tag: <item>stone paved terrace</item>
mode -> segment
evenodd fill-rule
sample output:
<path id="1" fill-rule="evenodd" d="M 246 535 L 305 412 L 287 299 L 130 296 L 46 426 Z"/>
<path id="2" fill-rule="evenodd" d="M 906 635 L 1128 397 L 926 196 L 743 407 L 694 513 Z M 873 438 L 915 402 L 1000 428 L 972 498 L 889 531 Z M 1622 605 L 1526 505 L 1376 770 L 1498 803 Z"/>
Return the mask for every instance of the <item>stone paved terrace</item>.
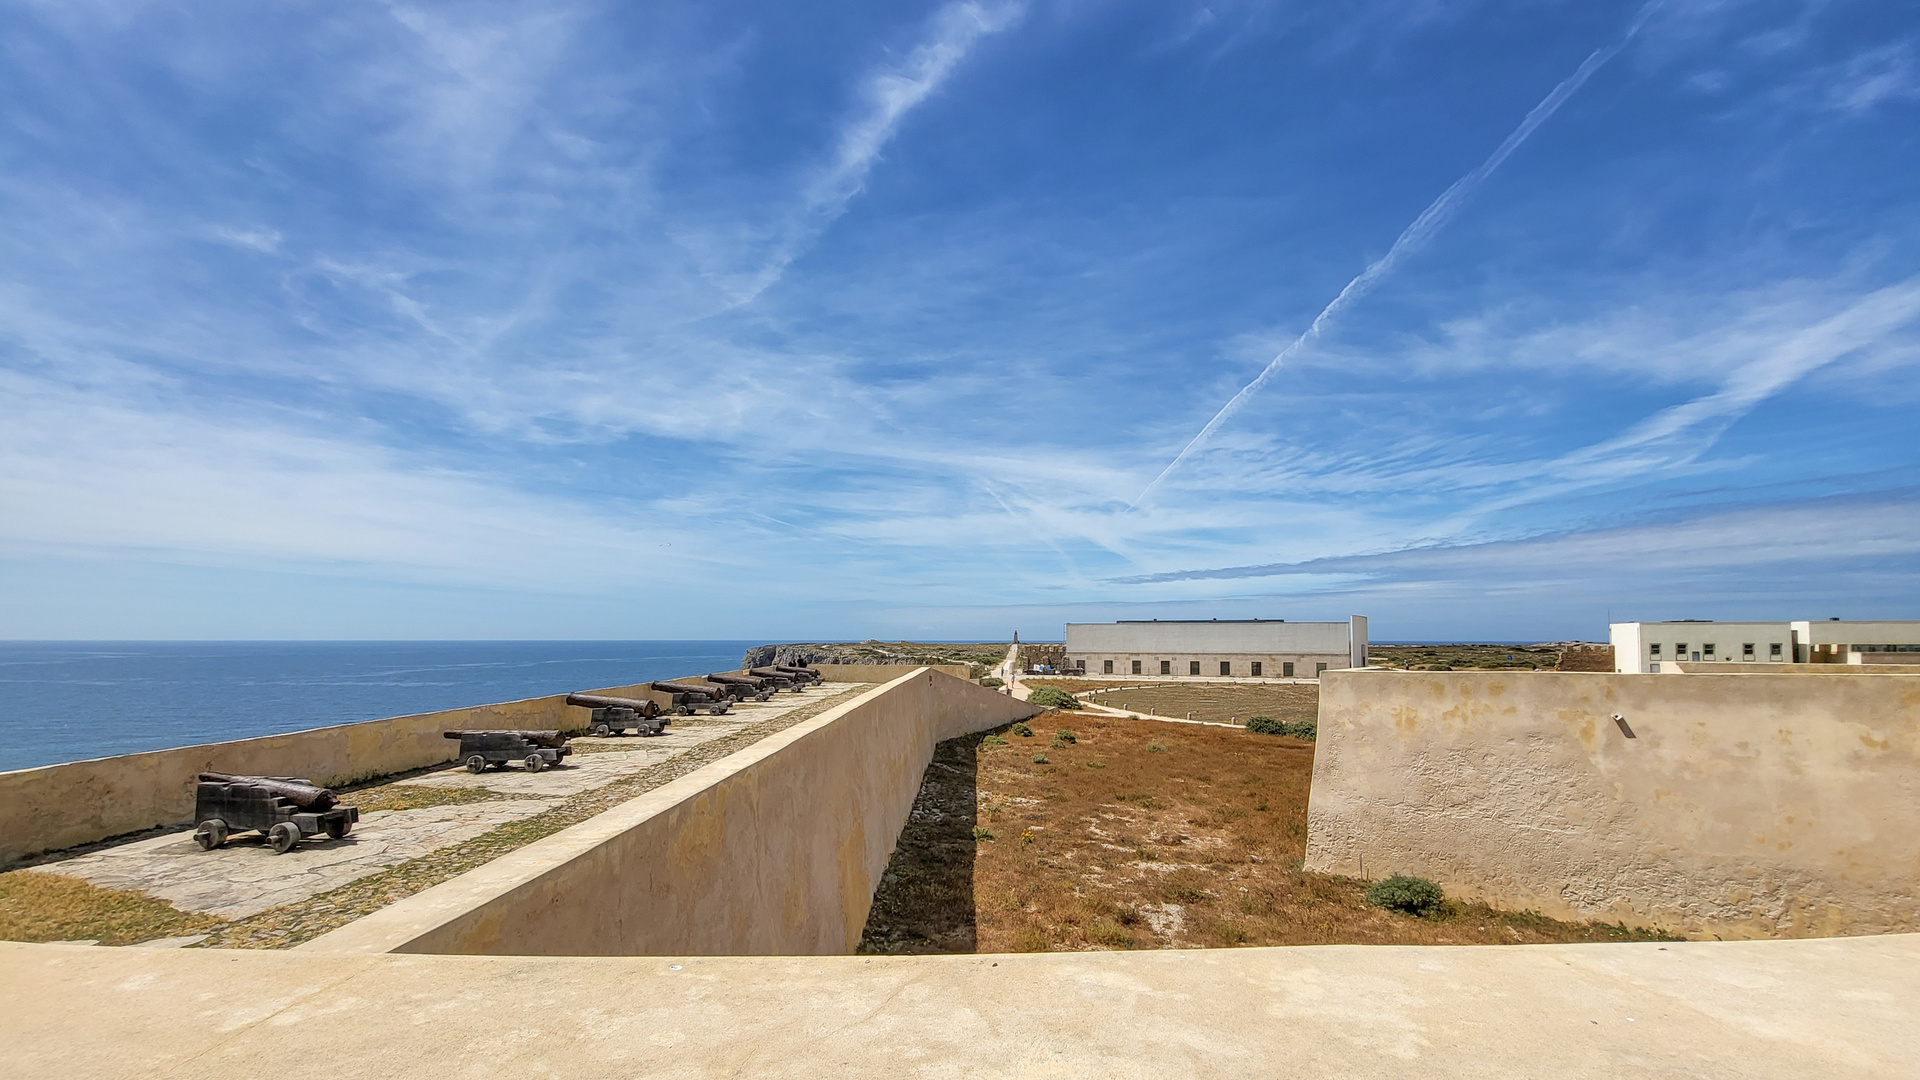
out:
<path id="1" fill-rule="evenodd" d="M 661 737 L 576 737 L 563 766 L 529 774 L 515 764 L 474 775 L 457 764 L 346 793 L 346 805 L 397 803 L 401 808 L 367 810 L 352 833 L 341 841 L 313 837 L 286 854 L 275 855 L 258 834 L 243 834 L 213 852 L 201 851 L 188 831 L 169 832 L 45 863 L 28 872 L 68 875 L 105 888 L 142 891 L 187 911 L 238 921 L 283 911 L 297 925 L 299 904 L 390 869 L 403 874 L 435 853 L 451 854 L 502 826 L 551 811 L 583 807 L 596 793 L 615 792 L 630 798 L 646 790 L 645 775 L 677 761 L 704 762 L 869 688 L 865 685 L 828 684 L 758 702 L 737 703 L 723 716 L 676 717 Z M 290 944 L 308 935 L 297 932 L 248 944 Z M 489 845 L 495 857 L 519 845 L 510 842 Z M 371 897 L 356 913 L 380 906 L 381 897 Z"/>
<path id="2" fill-rule="evenodd" d="M 249 952 L 0 944 L 0 1028 L 8 1075 L 19 1080 L 89 1080 L 110 1077 L 378 1077 L 818 1077 L 1359 1078 L 1616 1080 L 1621 1077 L 1792 1080 L 1916 1077 L 1920 1040 L 1920 935 L 1814 940 L 1479 947 L 1334 946 L 1150 952 L 896 957 L 476 957 Z"/>

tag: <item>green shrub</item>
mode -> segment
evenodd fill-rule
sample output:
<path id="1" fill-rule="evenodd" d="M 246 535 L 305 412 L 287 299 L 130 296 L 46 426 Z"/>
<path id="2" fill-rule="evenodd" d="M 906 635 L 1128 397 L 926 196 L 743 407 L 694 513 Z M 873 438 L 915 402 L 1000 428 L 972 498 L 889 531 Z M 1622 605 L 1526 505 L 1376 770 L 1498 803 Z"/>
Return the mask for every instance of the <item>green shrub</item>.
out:
<path id="1" fill-rule="evenodd" d="M 1074 732 L 1069 729 L 1057 729 L 1053 738 L 1058 741 L 1070 744 L 1077 742 L 1077 738 Z"/>
<path id="2" fill-rule="evenodd" d="M 1011 734 L 1019 737 L 1028 738 L 1033 737 L 1033 732 L 1029 725 L 1023 722 L 1017 722 L 1010 727 Z"/>
<path id="3" fill-rule="evenodd" d="M 1029 703 L 1043 708 L 1076 709 L 1081 708 L 1081 703 L 1071 694 L 1053 687 L 1041 687 L 1034 690 L 1028 699 Z"/>
<path id="4" fill-rule="evenodd" d="M 1288 736 L 1308 741 L 1315 741 L 1317 734 L 1317 723 L 1313 721 L 1282 721 L 1266 716 L 1254 716 L 1247 721 L 1245 726 L 1248 731 L 1256 733 Z"/>
<path id="5" fill-rule="evenodd" d="M 1010 745 L 1009 741 L 1000 736 L 991 734 L 984 737 L 981 741 L 981 746 L 1005 746 Z"/>
<path id="6" fill-rule="evenodd" d="M 1032 759 L 1033 763 L 1038 764 L 1048 764 L 1049 760 L 1044 752 L 1033 754 Z"/>
<path id="7" fill-rule="evenodd" d="M 1005 685 L 1002 679 L 990 676 L 980 679 L 979 685 L 989 688 L 997 688 Z"/>
<path id="8" fill-rule="evenodd" d="M 1167 749 L 1165 746 L 1157 743 L 1151 743 L 1147 748 L 1148 753 L 1166 753 Z"/>
<path id="9" fill-rule="evenodd" d="M 1432 881 L 1419 877 L 1398 874 L 1371 884 L 1365 892 L 1365 900 L 1374 906 L 1415 916 L 1426 916 L 1439 911 L 1445 899 L 1443 890 Z"/>
<path id="10" fill-rule="evenodd" d="M 995 834 L 990 830 L 983 826 L 975 825 L 972 830 L 973 838 L 977 841 L 991 841 L 995 839 Z"/>
<path id="11" fill-rule="evenodd" d="M 1102 762 L 1096 761 L 1089 761 L 1085 763 L 1086 767 L 1094 769 L 1102 769 L 1106 767 Z"/>

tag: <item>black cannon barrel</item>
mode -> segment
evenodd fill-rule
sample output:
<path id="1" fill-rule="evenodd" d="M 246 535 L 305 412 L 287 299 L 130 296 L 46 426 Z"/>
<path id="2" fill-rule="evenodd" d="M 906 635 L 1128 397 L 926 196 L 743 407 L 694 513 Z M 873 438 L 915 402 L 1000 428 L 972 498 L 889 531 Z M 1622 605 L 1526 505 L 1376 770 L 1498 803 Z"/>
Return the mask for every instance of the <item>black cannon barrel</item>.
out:
<path id="1" fill-rule="evenodd" d="M 699 694 L 711 698 L 719 697 L 720 692 L 717 687 L 688 682 L 670 681 L 656 681 L 652 684 L 655 689 L 672 693 L 683 694 Z"/>
<path id="2" fill-rule="evenodd" d="M 822 674 L 816 669 L 781 665 L 777 665 L 776 669 L 788 673 L 789 677 L 805 678 L 815 682 L 822 681 Z"/>
<path id="3" fill-rule="evenodd" d="M 443 737 L 457 740 L 469 735 L 482 736 L 515 736 L 539 746 L 557 749 L 566 745 L 568 737 L 558 730 L 528 730 L 507 729 L 503 730 L 448 730 L 443 732 Z"/>
<path id="4" fill-rule="evenodd" d="M 751 675 L 771 680 L 778 686 L 790 686 L 795 676 L 785 671 L 773 668 L 753 668 L 747 672 Z"/>
<path id="5" fill-rule="evenodd" d="M 765 688 L 771 680 L 765 678 L 748 675 L 722 674 L 710 674 L 704 677 L 711 682 L 728 685 L 745 686 L 757 689 Z"/>
<path id="6" fill-rule="evenodd" d="M 198 777 L 201 782 L 222 783 L 254 787 L 284 798 L 302 808 L 317 811 L 330 810 L 338 801 L 335 793 L 301 778 L 286 777 L 239 776 L 213 772 L 202 772 Z"/>
<path id="7" fill-rule="evenodd" d="M 590 708 L 629 708 L 644 714 L 653 703 L 626 698 L 580 693 L 571 693 L 566 700 L 566 704 Z"/>

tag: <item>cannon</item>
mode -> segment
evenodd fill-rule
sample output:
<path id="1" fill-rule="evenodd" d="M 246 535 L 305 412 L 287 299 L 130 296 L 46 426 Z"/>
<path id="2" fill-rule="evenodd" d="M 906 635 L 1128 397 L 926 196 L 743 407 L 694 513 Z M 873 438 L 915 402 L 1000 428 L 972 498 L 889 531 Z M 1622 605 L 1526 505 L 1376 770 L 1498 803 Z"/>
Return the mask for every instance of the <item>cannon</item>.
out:
<path id="1" fill-rule="evenodd" d="M 649 685 L 656 692 L 671 695 L 671 707 L 683 715 L 692 715 L 697 708 L 705 708 L 711 715 L 721 715 L 727 712 L 732 701 L 718 687 L 711 684 L 671 681 L 656 681 Z"/>
<path id="2" fill-rule="evenodd" d="M 776 670 L 788 673 L 790 678 L 802 683 L 819 683 L 823 681 L 822 673 L 816 668 L 785 665 L 775 665 Z"/>
<path id="3" fill-rule="evenodd" d="M 796 693 L 804 688 L 804 683 L 793 675 L 782 669 L 766 667 L 749 669 L 747 674 L 768 680 L 774 684 L 777 689 L 790 689 Z"/>
<path id="4" fill-rule="evenodd" d="M 668 721 L 661 713 L 661 706 L 655 701 L 575 693 L 567 697 L 566 704 L 591 709 L 588 729 L 596 736 L 623 735 L 630 730 L 638 731 L 642 736 L 661 734 Z"/>
<path id="5" fill-rule="evenodd" d="M 777 689 L 769 680 L 752 676 L 723 673 L 710 674 L 705 677 L 708 682 L 718 684 L 727 695 L 738 700 L 751 696 L 758 701 L 767 701 Z"/>
<path id="6" fill-rule="evenodd" d="M 194 839 L 204 851 L 221 847 L 232 833 L 251 830 L 262 832 L 275 853 L 286 853 L 307 836 L 323 833 L 335 840 L 347 835 L 360 816 L 357 808 L 338 805 L 336 793 L 301 778 L 245 776 L 208 772 L 197 775 Z"/>
<path id="7" fill-rule="evenodd" d="M 536 773 L 551 765 L 558 766 L 561 758 L 572 753 L 566 736 L 556 730 L 529 731 L 507 730 L 451 730 L 443 732 L 444 738 L 460 740 L 459 756 L 470 773 L 482 773 L 491 765 L 504 765 L 510 761 L 521 761 L 528 773 Z"/>

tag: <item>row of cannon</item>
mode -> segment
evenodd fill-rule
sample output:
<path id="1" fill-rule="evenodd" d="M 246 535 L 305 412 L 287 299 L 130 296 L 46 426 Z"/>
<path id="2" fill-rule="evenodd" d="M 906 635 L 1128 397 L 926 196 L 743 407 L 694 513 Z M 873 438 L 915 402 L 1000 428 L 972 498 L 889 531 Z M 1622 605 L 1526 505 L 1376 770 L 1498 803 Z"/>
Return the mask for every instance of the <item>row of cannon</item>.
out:
<path id="1" fill-rule="evenodd" d="M 207 771 L 197 777 L 194 839 L 204 851 L 221 847 L 234 832 L 259 831 L 276 854 L 289 851 L 303 839 L 323 833 L 335 840 L 346 836 L 360 817 L 357 807 L 339 805 L 336 793 L 298 777 L 240 776 Z M 568 704 L 592 709 L 588 730 L 601 736 L 633 730 L 656 736 L 667 726 L 669 714 L 691 715 L 700 708 L 723 715 L 733 702 L 750 697 L 764 701 L 780 690 L 798 692 L 823 680 L 815 668 L 776 666 L 705 676 L 703 681 L 667 680 L 643 684 L 635 698 L 575 693 L 566 698 Z M 460 741 L 459 760 L 474 774 L 517 761 L 531 774 L 556 766 L 572 752 L 567 736 L 559 730 L 446 730 L 443 736 Z"/>
<path id="2" fill-rule="evenodd" d="M 692 715 L 703 708 L 712 715 L 724 715 L 735 701 L 750 698 L 763 702 L 782 689 L 797 692 L 822 681 L 822 674 L 816 668 L 780 665 L 750 669 L 741 673 L 718 673 L 704 676 L 704 681 L 664 680 L 644 684 L 633 698 L 581 693 L 569 694 L 567 704 L 591 709 L 588 731 L 601 736 L 637 731 L 643 734 L 658 734 L 665 727 L 667 714 Z"/>

